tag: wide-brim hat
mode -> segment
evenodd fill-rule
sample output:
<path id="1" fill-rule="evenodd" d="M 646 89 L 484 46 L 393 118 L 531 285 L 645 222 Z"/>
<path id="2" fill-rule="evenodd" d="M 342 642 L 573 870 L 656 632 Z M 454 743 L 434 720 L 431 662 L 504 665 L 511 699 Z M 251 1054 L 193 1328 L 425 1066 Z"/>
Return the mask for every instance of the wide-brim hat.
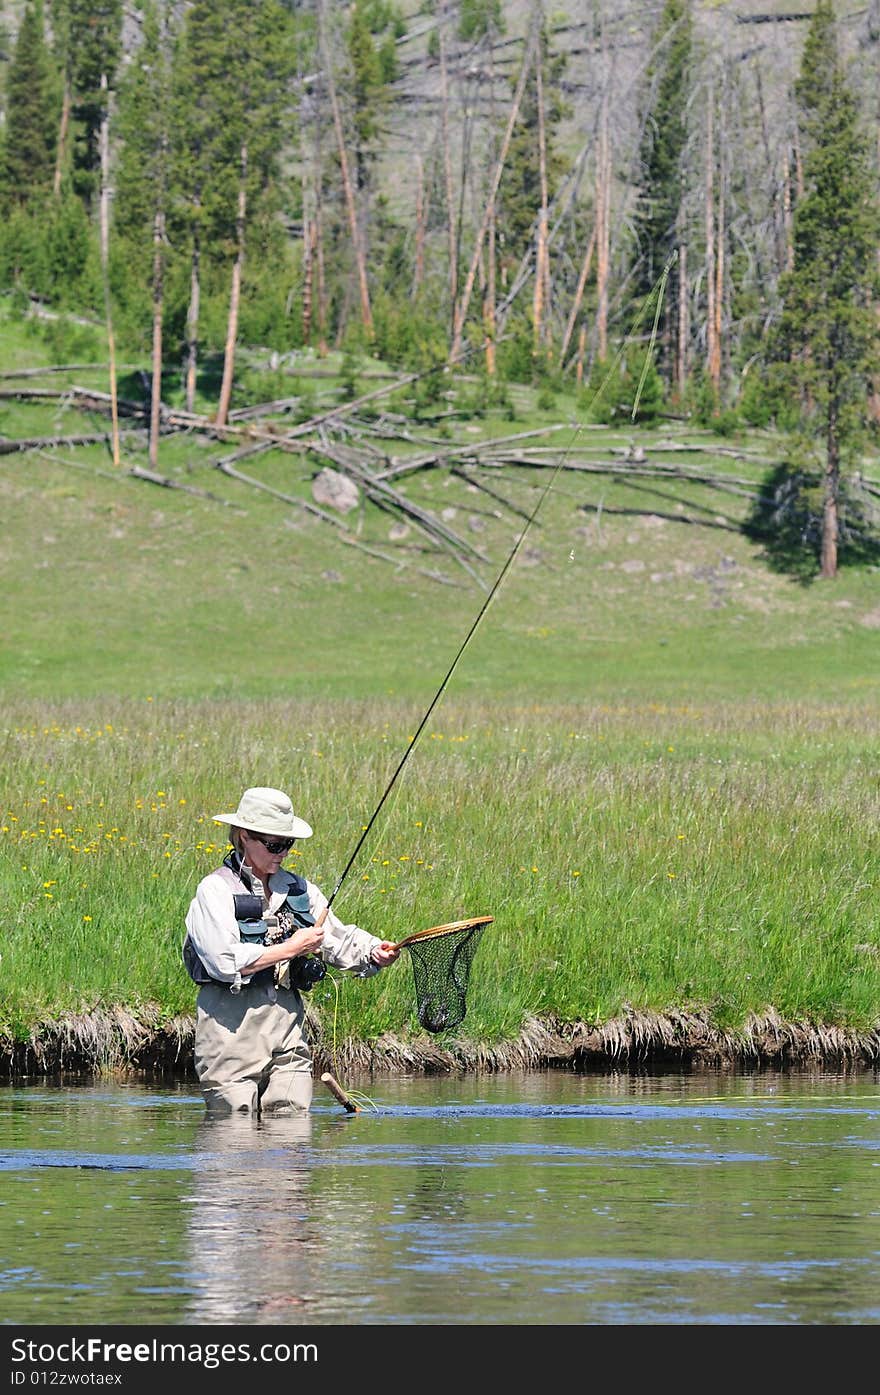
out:
<path id="1" fill-rule="evenodd" d="M 213 816 L 214 822 L 242 828 L 247 831 L 270 835 L 280 838 L 309 838 L 313 831 L 309 824 L 294 814 L 290 798 L 280 790 L 266 787 L 255 787 L 243 791 L 237 810 L 233 813 Z"/>

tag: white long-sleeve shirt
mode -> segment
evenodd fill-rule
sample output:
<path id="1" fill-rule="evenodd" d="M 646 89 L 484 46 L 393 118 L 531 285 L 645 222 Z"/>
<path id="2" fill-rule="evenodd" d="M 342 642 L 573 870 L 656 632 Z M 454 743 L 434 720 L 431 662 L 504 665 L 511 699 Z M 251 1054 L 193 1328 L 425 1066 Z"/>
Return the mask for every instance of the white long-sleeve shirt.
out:
<path id="1" fill-rule="evenodd" d="M 218 868 L 199 883 L 185 918 L 187 938 L 205 969 L 212 979 L 228 984 L 234 992 L 249 981 L 248 967 L 260 958 L 266 946 L 243 941 L 235 914 L 233 895 L 239 890 L 251 892 L 263 899 L 266 914 L 275 914 L 285 901 L 290 885 L 289 875 L 283 871 L 273 874 L 265 888 L 248 866 L 250 889 L 242 882 L 240 888 Z M 323 923 L 324 939 L 321 954 L 327 964 L 366 977 L 378 972 L 379 966 L 371 961 L 371 950 L 383 941 L 353 924 L 344 924 L 330 908 Z M 315 884 L 306 881 L 310 912 L 317 921 L 327 905 L 327 899 Z"/>

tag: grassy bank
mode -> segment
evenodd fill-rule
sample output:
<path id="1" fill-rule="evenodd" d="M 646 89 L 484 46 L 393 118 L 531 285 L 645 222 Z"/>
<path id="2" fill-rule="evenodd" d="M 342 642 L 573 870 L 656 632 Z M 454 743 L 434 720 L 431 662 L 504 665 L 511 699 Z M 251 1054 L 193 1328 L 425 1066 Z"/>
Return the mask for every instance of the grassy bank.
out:
<path id="1" fill-rule="evenodd" d="M 577 396 L 511 386 L 504 412 L 488 410 L 478 380 L 454 376 L 428 406 L 402 388 L 298 448 L 258 450 L 239 461 L 240 478 L 217 467 L 249 444 L 246 421 L 219 439 L 208 424 L 160 441 L 160 486 L 143 475 L 147 443 L 136 419 L 126 419 L 121 468 L 109 459 L 106 415 L 70 393 L 75 385 L 106 390 L 106 368 L 81 367 L 43 379 L 36 397 L 27 378 L 0 403 L 0 429 L 8 442 L 79 436 L 81 441 L 0 454 L 0 496 L 9 525 L 0 541 L 2 730 L 0 866 L 7 889 L 0 1027 L 6 1062 L 113 1061 L 188 1048 L 193 995 L 178 959 L 183 915 L 196 882 L 224 853 L 212 814 L 253 783 L 282 785 L 317 831 L 293 863 L 330 891 L 535 505 L 540 510 L 335 904 L 342 916 L 390 937 L 469 915 L 493 914 L 474 965 L 467 1017 L 455 1041 L 419 1035 L 408 962 L 365 984 L 333 976 L 310 1000 L 323 1051 L 364 1061 L 499 1060 L 524 1049 L 536 1060 L 706 1042 L 722 1051 L 781 1035 L 811 1051 L 880 1052 L 880 965 L 875 921 L 880 619 L 876 565 L 845 563 L 834 583 L 819 583 L 744 526 L 787 448 L 767 432 L 722 438 L 682 422 L 612 429 L 590 423 Z M 256 358 L 243 370 L 235 406 L 283 396 L 301 400 L 307 415 L 337 406 L 352 389 L 303 356 L 268 377 Z M 398 503 L 362 496 L 351 515 L 313 510 L 326 440 L 394 481 Z M 0 361 L 13 373 L 52 365 L 58 343 L 35 325 L 0 315 Z M 455 534 L 452 549 L 418 527 L 419 511 Z M 877 459 L 864 460 L 864 479 L 880 484 Z"/>
<path id="2" fill-rule="evenodd" d="M 880 1021 L 880 951 L 876 931 L 876 827 L 880 806 L 874 761 L 880 718 L 872 708 L 747 704 L 688 706 L 488 705 L 455 701 L 429 725 L 334 905 L 343 917 L 389 937 L 468 915 L 492 914 L 473 968 L 468 1014 L 457 1036 L 485 1054 L 514 1045 L 534 1019 L 599 1029 L 634 1012 L 646 1023 L 685 1012 L 735 1040 L 752 1018 L 870 1033 Z M 195 884 L 224 854 L 223 830 L 209 818 L 258 778 L 287 787 L 317 832 L 290 864 L 331 890 L 418 722 L 418 709 L 399 704 L 104 702 L 14 705 L 8 714 L 0 785 L 3 811 L 0 860 L 9 908 L 3 956 L 2 1032 L 8 1043 L 64 1020 L 68 1037 L 111 1004 L 170 1033 L 192 1012 L 193 991 L 179 964 L 182 918 Z M 434 1050 L 416 1022 L 410 965 L 406 961 L 367 983 L 334 975 L 311 996 L 326 1047 L 339 1052 L 390 1038 Z"/>

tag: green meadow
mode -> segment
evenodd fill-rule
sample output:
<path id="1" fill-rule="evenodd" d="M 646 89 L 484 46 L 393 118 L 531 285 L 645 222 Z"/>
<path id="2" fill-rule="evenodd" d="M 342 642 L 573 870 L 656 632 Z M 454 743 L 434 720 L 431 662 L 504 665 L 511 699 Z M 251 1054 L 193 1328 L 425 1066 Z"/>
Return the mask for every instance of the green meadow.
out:
<path id="1" fill-rule="evenodd" d="M 606 1026 L 625 1014 L 693 1013 L 735 1037 L 754 1016 L 870 1034 L 880 1024 L 880 946 L 876 930 L 880 599 L 876 566 L 844 565 L 833 583 L 798 576 L 740 529 L 748 501 L 783 457 L 785 442 L 765 433 L 723 438 L 674 420 L 647 428 L 595 426 L 578 396 L 512 388 L 502 413 L 481 404 L 479 380 L 459 377 L 429 407 L 403 387 L 352 413 L 334 440 L 366 450 L 376 471 L 436 452 L 436 462 L 392 480 L 410 505 L 443 520 L 474 552 L 448 552 L 401 515 L 362 500 L 341 529 L 309 509 L 315 475 L 328 462 L 308 449 L 263 451 L 236 464 L 246 483 L 217 467 L 248 442 L 246 422 L 221 441 L 204 432 L 170 433 L 159 449 L 165 488 L 129 473 L 147 466 L 145 438 L 125 420 L 121 470 L 105 444 L 43 446 L 0 456 L 3 740 L 0 859 L 6 896 L 0 1035 L 20 1042 L 115 1006 L 160 1028 L 189 1018 L 195 993 L 179 962 L 184 914 L 197 880 L 222 859 L 224 830 L 210 819 L 252 783 L 283 786 L 316 831 L 290 862 L 330 894 L 404 755 L 404 767 L 333 904 L 340 917 L 391 938 L 470 915 L 493 915 L 475 959 L 461 1038 L 493 1047 L 515 1042 L 531 1021 Z M 331 973 L 310 1000 L 328 1043 L 422 1040 L 407 959 L 367 983 Z M 6 396 L 25 379 L 2 381 L 0 435 L 31 440 L 107 432 L 107 418 L 62 395 L 71 384 L 107 390 L 106 370 L 96 365 L 26 382 L 62 394 L 53 399 Z M 243 361 L 237 406 L 299 394 L 307 417 L 339 404 L 344 365 L 304 359 L 270 373 L 255 354 Z M 7 372 L 101 356 L 97 329 L 59 345 L 38 325 L 0 320 L 0 361 Z M 606 468 L 638 451 L 683 473 L 625 479 Z M 516 463 L 477 464 L 500 438 L 523 434 Z M 368 360 L 357 366 L 356 396 L 380 385 Z M 880 482 L 880 462 L 865 460 L 865 477 Z M 123 376 L 120 392 L 138 396 L 137 378 Z"/>

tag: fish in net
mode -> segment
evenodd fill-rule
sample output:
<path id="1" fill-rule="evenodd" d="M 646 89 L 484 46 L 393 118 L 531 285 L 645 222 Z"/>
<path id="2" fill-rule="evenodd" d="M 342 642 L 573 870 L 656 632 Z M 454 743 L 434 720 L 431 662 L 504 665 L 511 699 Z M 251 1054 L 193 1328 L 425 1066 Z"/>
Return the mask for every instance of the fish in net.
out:
<path id="1" fill-rule="evenodd" d="M 484 929 L 494 918 L 490 916 L 480 916 L 418 931 L 397 943 L 408 950 L 412 963 L 419 1022 L 426 1031 L 434 1034 L 456 1027 L 466 1015 L 466 998 L 472 961 Z"/>

